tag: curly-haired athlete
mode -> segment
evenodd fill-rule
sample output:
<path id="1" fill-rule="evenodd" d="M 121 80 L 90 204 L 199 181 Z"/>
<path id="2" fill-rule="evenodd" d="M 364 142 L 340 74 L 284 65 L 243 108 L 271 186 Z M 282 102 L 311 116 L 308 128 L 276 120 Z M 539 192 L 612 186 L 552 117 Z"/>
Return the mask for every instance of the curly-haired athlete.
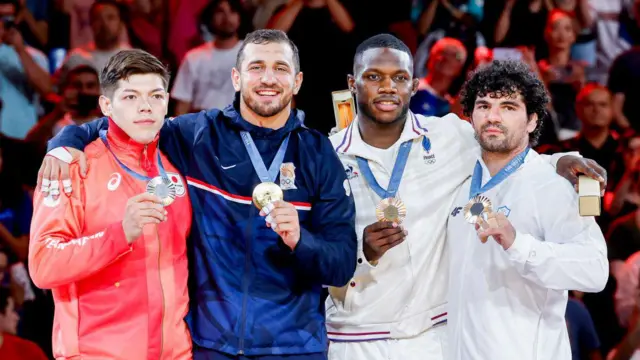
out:
<path id="1" fill-rule="evenodd" d="M 600 292 L 607 282 L 608 264 L 604 237 L 593 217 L 579 216 L 577 194 L 566 180 L 557 175 L 555 169 L 530 147 L 536 142 L 549 99 L 542 83 L 524 63 L 495 61 L 474 74 L 466 84 L 462 93 L 462 102 L 466 115 L 470 117 L 481 151 L 472 175 L 461 187 L 452 208 L 460 209 L 461 215 L 449 217 L 446 236 L 450 248 L 448 325 L 450 360 L 472 359 L 519 360 L 549 359 L 570 360 L 572 356 L 565 318 L 568 290 Z"/>

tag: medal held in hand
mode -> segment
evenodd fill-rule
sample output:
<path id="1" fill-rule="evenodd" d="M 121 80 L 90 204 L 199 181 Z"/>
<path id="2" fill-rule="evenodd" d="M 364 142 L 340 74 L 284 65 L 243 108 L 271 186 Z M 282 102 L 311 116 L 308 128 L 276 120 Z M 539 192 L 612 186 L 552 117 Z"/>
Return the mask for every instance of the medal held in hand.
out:
<path id="1" fill-rule="evenodd" d="M 464 208 L 463 212 L 465 218 L 468 222 L 472 224 L 476 224 L 483 221 L 488 214 L 492 212 L 492 206 L 491 201 L 487 197 L 479 195 L 471 199 Z"/>
<path id="2" fill-rule="evenodd" d="M 252 195 L 252 199 L 255 206 L 260 210 L 264 207 L 270 203 L 277 201 L 283 200 L 283 192 L 281 188 L 276 184 L 272 182 L 263 182 L 255 187 Z"/>
<path id="3" fill-rule="evenodd" d="M 242 131 L 241 135 L 243 142 L 248 153 L 253 166 L 261 181 L 254 189 L 252 195 L 252 201 L 256 207 L 260 210 L 270 203 L 283 200 L 284 198 L 283 190 L 275 182 L 279 169 L 283 162 L 290 136 L 288 134 L 281 145 L 268 170 L 251 136 L 248 132 Z"/>
<path id="4" fill-rule="evenodd" d="M 146 192 L 158 196 L 161 200 L 163 206 L 169 206 L 176 199 L 176 186 L 169 178 L 163 166 L 159 150 L 156 150 L 157 156 L 157 164 L 160 175 L 153 178 L 138 173 L 132 170 L 119 160 L 117 156 L 112 151 L 108 142 L 105 129 L 99 132 L 100 138 L 111 153 L 120 167 L 133 177 L 139 180 L 147 181 Z"/>
<path id="5" fill-rule="evenodd" d="M 390 179 L 388 187 L 386 190 L 381 187 L 376 180 L 369 166 L 368 160 L 357 156 L 358 165 L 362 174 L 365 178 L 371 189 L 382 199 L 376 206 L 376 217 L 378 221 L 388 221 L 400 224 L 405 220 L 407 214 L 407 210 L 405 205 L 397 195 L 397 193 L 413 142 L 410 140 L 403 143 L 400 147 Z"/>
<path id="6" fill-rule="evenodd" d="M 166 177 L 161 176 L 157 176 L 150 180 L 147 184 L 146 190 L 147 192 L 160 198 L 163 205 L 166 206 L 170 205 L 176 198 L 176 191 L 175 184 L 171 180 Z"/>

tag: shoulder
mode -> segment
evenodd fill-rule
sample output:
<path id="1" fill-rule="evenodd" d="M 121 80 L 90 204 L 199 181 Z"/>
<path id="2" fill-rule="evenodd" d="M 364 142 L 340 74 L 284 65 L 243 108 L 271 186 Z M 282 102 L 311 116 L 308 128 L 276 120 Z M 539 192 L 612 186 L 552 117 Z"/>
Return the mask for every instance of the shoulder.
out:
<path id="1" fill-rule="evenodd" d="M 106 155 L 108 151 L 106 147 L 100 138 L 98 138 L 90 143 L 86 146 L 84 152 L 87 158 L 88 165 L 91 167 L 92 164 L 100 161 L 101 158 Z M 70 170 L 74 167 L 80 168 L 78 162 L 73 162 L 70 166 Z"/>
<path id="2" fill-rule="evenodd" d="M 37 49 L 30 46 L 25 47 L 27 51 L 31 56 L 31 57 L 39 61 L 48 63 L 48 59 L 46 55 L 41 51 Z"/>
<path id="3" fill-rule="evenodd" d="M 528 183 L 525 185 L 541 198 L 546 198 L 551 200 L 555 203 L 563 201 L 576 202 L 578 195 L 573 186 L 567 179 L 557 174 L 556 169 L 547 161 L 534 150 L 530 150 L 526 160 L 520 180 Z"/>
<path id="4" fill-rule="evenodd" d="M 347 136 L 350 130 L 351 130 L 351 126 L 356 126 L 356 123 L 351 123 L 354 125 L 351 125 L 332 135 L 329 138 L 330 143 L 331 143 L 333 148 L 336 149 L 340 146 Z"/>
<path id="5" fill-rule="evenodd" d="M 188 51 L 185 56 L 185 61 L 190 61 L 188 62 L 196 61 L 200 59 L 205 55 L 206 55 L 210 54 L 213 49 L 213 46 L 211 42 L 207 42 L 207 43 L 201 45 Z"/>
<path id="6" fill-rule="evenodd" d="M 46 359 L 44 354 L 37 344 L 31 341 L 12 335 L 4 333 L 3 336 L 5 342 L 13 344 L 13 347 L 16 349 L 28 359 Z"/>
<path id="7" fill-rule="evenodd" d="M 332 144 L 333 142 L 325 135 L 316 130 L 305 127 L 301 127 L 297 132 L 297 133 L 300 138 L 300 143 L 313 148 L 319 149 L 323 153 L 330 151 L 331 153 L 335 153 L 334 148 Z"/>

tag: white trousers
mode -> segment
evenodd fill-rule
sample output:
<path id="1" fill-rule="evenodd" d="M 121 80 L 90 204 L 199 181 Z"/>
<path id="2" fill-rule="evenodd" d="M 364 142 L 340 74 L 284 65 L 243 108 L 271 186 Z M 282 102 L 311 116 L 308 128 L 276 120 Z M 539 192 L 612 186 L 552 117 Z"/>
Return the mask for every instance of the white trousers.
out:
<path id="1" fill-rule="evenodd" d="M 446 323 L 430 329 L 413 338 L 366 341 L 358 342 L 330 342 L 328 357 L 329 360 L 444 360 L 448 350 L 447 332 Z"/>

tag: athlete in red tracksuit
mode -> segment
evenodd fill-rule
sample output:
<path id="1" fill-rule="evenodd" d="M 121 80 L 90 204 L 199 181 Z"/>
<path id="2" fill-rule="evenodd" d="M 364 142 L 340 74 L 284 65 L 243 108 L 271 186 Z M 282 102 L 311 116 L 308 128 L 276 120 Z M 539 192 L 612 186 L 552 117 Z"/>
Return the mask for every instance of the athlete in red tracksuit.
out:
<path id="1" fill-rule="evenodd" d="M 53 334 L 54 355 L 58 359 L 178 360 L 191 359 L 191 341 L 184 318 L 188 309 L 186 240 L 191 224 L 191 208 L 184 181 L 158 148 L 158 133 L 164 119 L 168 98 L 166 91 L 168 75 L 160 62 L 150 55 L 139 50 L 127 50 L 113 56 L 100 76 L 104 94 L 100 101 L 103 112 L 112 119 L 107 133 L 86 148 L 89 168 L 86 178 L 82 180 L 78 164 L 71 164 L 72 193 L 53 191 L 57 184 L 50 184 L 52 190 L 46 198 L 40 192 L 36 193 L 30 245 L 29 267 L 34 283 L 41 288 L 52 289 L 55 302 L 55 320 Z M 173 183 L 175 201 L 163 208 L 156 197 L 146 193 L 147 179 L 162 175 Z"/>

